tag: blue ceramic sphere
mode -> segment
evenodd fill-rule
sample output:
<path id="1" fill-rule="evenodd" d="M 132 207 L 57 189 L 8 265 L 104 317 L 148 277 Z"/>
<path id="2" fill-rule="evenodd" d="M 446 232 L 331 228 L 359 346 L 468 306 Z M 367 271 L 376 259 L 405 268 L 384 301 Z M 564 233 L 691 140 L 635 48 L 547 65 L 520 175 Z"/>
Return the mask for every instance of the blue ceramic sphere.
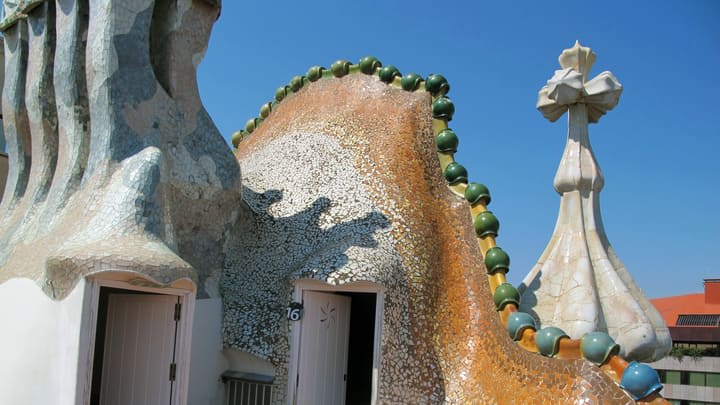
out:
<path id="1" fill-rule="evenodd" d="M 623 373 L 620 383 L 620 387 L 626 390 L 634 400 L 639 400 L 661 390 L 663 386 L 660 381 L 658 373 L 651 367 L 646 364 L 631 361 Z"/>
<path id="2" fill-rule="evenodd" d="M 543 328 L 536 333 L 536 344 L 539 351 L 542 355 L 549 357 L 556 355 L 559 350 L 559 342 L 561 338 L 570 338 L 562 329 L 550 326 Z"/>
<path id="3" fill-rule="evenodd" d="M 620 348 L 620 347 L 607 333 L 601 332 L 591 332 L 582 337 L 580 345 L 581 351 L 584 358 L 594 363 L 598 366 L 606 362 L 609 357 L 618 353 Z"/>
<path id="4" fill-rule="evenodd" d="M 536 326 L 535 321 L 532 316 L 526 313 L 522 312 L 514 312 L 508 317 L 507 330 L 514 341 L 520 340 L 521 337 L 524 330 L 530 328 L 536 331 Z"/>

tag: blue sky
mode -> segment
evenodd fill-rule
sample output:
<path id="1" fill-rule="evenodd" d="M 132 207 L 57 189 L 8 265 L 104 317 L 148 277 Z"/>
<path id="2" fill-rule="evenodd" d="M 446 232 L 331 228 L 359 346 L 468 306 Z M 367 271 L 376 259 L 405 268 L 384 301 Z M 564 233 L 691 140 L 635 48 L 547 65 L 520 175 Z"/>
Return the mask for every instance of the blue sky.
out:
<path id="1" fill-rule="evenodd" d="M 549 3 L 544 2 L 374 1 L 335 2 L 225 1 L 199 73 L 199 84 L 204 103 L 226 138 L 257 113 L 260 105 L 272 99 L 275 89 L 314 65 L 328 66 L 337 59 L 357 60 L 370 54 L 406 73 L 440 73 L 449 78 L 456 114 L 450 125 L 461 138 L 457 160 L 468 168 L 471 180 L 488 185 L 494 198 L 490 208 L 502 222 L 498 242 L 512 257 L 510 281 L 517 285 L 539 258 L 553 230 L 560 200 L 551 184 L 566 141 L 566 117 L 549 124 L 535 108 L 538 90 L 554 74 L 559 53 L 577 39 L 599 55 L 591 76 L 610 69 L 625 87 L 619 105 L 589 129 L 591 142 L 607 183 L 600 197 L 603 219 L 610 242 L 649 298 L 702 291 L 703 277 L 720 277 L 720 265 L 715 254 L 720 248 L 720 130 L 718 125 L 720 88 L 720 1 L 648 1 Z"/>

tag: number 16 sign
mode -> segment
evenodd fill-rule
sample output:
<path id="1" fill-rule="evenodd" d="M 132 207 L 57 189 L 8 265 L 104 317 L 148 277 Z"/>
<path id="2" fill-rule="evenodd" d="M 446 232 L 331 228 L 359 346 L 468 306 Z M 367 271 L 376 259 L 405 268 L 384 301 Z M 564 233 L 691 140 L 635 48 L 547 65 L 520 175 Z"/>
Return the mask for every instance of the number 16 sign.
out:
<path id="1" fill-rule="evenodd" d="M 287 318 L 291 321 L 298 321 L 302 318 L 303 312 L 303 307 L 302 303 L 296 302 L 291 302 L 287 309 Z"/>

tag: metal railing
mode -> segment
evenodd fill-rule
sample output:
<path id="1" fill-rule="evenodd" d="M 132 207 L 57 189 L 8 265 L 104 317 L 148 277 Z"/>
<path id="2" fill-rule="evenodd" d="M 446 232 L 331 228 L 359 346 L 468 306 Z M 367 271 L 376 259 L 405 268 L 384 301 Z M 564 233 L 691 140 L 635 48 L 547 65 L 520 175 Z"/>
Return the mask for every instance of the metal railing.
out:
<path id="1" fill-rule="evenodd" d="M 225 405 L 269 405 L 272 401 L 272 387 L 273 377 L 258 374 L 234 372 L 231 371 L 223 373 L 222 378 L 225 385 Z"/>

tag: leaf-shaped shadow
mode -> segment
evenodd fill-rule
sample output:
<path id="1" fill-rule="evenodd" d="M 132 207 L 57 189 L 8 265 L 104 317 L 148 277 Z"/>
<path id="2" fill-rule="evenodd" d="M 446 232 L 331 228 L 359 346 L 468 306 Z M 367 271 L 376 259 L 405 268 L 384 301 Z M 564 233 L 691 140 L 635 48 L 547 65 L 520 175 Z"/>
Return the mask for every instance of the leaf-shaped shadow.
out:
<path id="1" fill-rule="evenodd" d="M 347 252 L 353 248 L 382 249 L 377 238 L 378 231 L 389 228 L 390 224 L 385 215 L 377 211 L 370 211 L 359 217 L 347 220 L 339 220 L 333 216 L 334 203 L 327 197 L 319 196 L 303 209 L 291 215 L 281 216 L 273 212 L 272 206 L 286 198 L 281 190 L 268 190 L 260 194 L 248 187 L 244 187 L 244 205 L 239 218 L 232 231 L 227 248 L 228 255 L 220 285 L 224 306 L 224 337 L 228 346 L 243 349 L 262 357 L 268 358 L 274 355 L 273 346 L 286 337 L 287 323 L 284 316 L 286 306 L 292 290 L 292 281 L 301 278 L 312 278 L 325 281 L 352 262 Z M 358 277 L 363 277 L 362 272 L 357 272 Z"/>

